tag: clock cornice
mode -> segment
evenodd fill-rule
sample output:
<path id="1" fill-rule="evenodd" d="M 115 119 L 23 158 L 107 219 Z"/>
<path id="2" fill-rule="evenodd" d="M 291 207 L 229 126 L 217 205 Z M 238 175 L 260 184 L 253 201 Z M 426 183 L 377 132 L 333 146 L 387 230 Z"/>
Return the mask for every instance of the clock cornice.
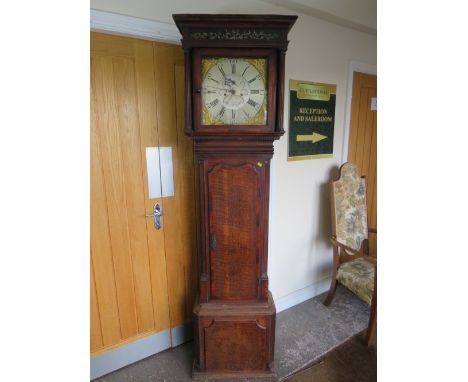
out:
<path id="1" fill-rule="evenodd" d="M 275 47 L 282 50 L 286 50 L 288 45 L 287 35 L 297 18 L 295 15 L 259 15 L 241 14 L 237 15 L 219 14 L 174 14 L 173 18 L 182 35 L 182 46 L 184 50 L 193 48 L 206 46 L 233 47 L 238 46 L 239 42 L 245 47 Z"/>

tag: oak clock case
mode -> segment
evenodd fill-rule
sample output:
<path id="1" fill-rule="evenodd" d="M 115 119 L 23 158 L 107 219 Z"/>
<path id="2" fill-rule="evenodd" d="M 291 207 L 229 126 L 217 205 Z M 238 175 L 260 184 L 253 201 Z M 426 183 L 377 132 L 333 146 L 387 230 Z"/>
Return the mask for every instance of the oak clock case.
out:
<path id="1" fill-rule="evenodd" d="M 268 224 L 270 161 L 273 155 L 273 141 L 285 134 L 282 125 L 284 97 L 284 67 L 288 32 L 296 20 L 297 16 L 259 15 L 172 15 L 182 35 L 182 47 L 185 53 L 185 82 L 186 90 L 185 131 L 194 141 L 197 169 L 200 217 L 198 223 L 201 256 L 199 289 L 194 308 L 195 357 L 192 374 L 193 379 L 230 378 L 274 377 L 275 305 L 268 287 Z"/>

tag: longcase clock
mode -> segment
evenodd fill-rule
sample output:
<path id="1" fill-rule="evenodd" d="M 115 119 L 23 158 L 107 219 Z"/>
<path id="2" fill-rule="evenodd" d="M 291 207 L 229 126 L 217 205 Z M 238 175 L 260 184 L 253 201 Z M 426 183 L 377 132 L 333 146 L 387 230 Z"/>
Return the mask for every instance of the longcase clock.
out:
<path id="1" fill-rule="evenodd" d="M 199 225 L 201 241 L 201 269 L 199 293 L 194 306 L 195 336 L 195 357 L 192 377 L 200 379 L 227 377 L 274 377 L 275 304 L 268 288 L 267 262 L 269 189 L 270 161 L 273 155 L 273 141 L 284 135 L 283 124 L 284 72 L 285 58 L 288 43 L 287 35 L 298 16 L 258 15 L 179 15 L 173 17 L 182 35 L 182 44 L 185 54 L 186 113 L 185 132 L 193 139 L 198 166 L 200 217 Z"/>

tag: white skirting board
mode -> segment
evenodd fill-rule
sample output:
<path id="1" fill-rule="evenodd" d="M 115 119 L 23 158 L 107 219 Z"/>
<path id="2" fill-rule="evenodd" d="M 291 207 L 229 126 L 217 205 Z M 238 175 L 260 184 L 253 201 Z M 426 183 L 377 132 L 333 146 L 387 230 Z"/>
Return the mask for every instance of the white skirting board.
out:
<path id="1" fill-rule="evenodd" d="M 192 324 L 178 326 L 170 330 L 166 330 L 149 336 L 92 358 L 90 361 L 90 378 L 91 380 L 99 377 L 160 352 L 173 347 L 178 346 L 192 339 L 193 337 L 193 329 Z"/>
<path id="2" fill-rule="evenodd" d="M 329 290 L 331 278 L 327 278 L 301 289 L 282 297 L 274 299 L 275 304 L 276 308 L 276 312 L 278 313 L 294 306 L 312 298 L 316 296 Z"/>

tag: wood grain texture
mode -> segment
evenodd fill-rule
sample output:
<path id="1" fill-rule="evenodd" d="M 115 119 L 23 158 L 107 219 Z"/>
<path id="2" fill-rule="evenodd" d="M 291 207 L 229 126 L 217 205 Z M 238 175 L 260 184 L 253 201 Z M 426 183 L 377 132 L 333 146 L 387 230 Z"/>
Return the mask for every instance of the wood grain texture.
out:
<path id="1" fill-rule="evenodd" d="M 114 59 L 110 57 L 96 57 L 95 60 L 98 65 L 96 69 L 95 93 L 97 101 L 96 110 L 99 119 L 104 115 L 104 119 L 97 124 L 102 153 L 102 172 L 106 189 L 107 214 L 115 277 L 122 339 L 127 338 L 138 333 L 131 254 L 130 247 L 126 200 L 127 199 L 124 174 L 124 165 L 121 151 L 125 142 L 120 139 L 119 112 L 117 108 L 114 69 Z"/>
<path id="2" fill-rule="evenodd" d="M 182 57 L 178 55 L 175 67 L 176 112 L 176 120 L 178 139 L 178 158 L 180 158 L 182 166 L 180 166 L 182 182 L 186 185 L 182 189 L 185 200 L 185 204 L 188 209 L 187 223 L 188 234 L 186 238 L 188 241 L 187 245 L 192 250 L 186 252 L 186 269 L 188 270 L 186 278 L 187 303 L 185 305 L 185 323 L 193 318 L 193 307 L 198 288 L 199 262 L 198 242 L 199 243 L 197 220 L 197 193 L 195 172 L 195 160 L 193 142 L 184 134 L 185 124 L 185 83 L 185 69 L 182 61 Z"/>
<path id="3" fill-rule="evenodd" d="M 130 38 L 91 33 L 91 274 L 92 278 L 91 299 L 91 354 L 95 355 L 190 320 L 191 316 L 189 306 L 193 304 L 195 279 L 192 273 L 197 271 L 197 254 L 195 220 L 195 197 L 193 143 L 183 135 L 183 74 L 183 57 L 178 47 Z M 146 147 L 171 146 L 173 150 L 175 197 L 149 199 L 146 163 Z M 144 218 L 158 202 L 163 208 L 162 230 L 155 230 L 152 219 Z M 171 266 L 166 264 L 166 255 L 170 258 Z M 172 289 L 167 286 L 170 281 Z M 161 61 L 156 64 L 155 58 Z M 162 55 L 154 54 L 161 51 Z M 169 302 L 173 307 L 171 312 Z"/>
<path id="4" fill-rule="evenodd" d="M 356 164 L 360 173 L 366 177 L 368 214 L 368 221 L 369 227 L 377 229 L 377 111 L 371 111 L 371 101 L 372 97 L 377 97 L 377 76 L 355 72 L 353 79 L 353 88 L 350 131 L 348 150 L 348 161 Z M 369 251 L 371 256 L 377 257 L 377 233 L 369 233 Z"/>
<path id="5" fill-rule="evenodd" d="M 213 321 L 213 323 L 204 329 L 205 341 L 206 366 L 208 370 L 216 371 L 239 370 L 267 370 L 266 343 L 266 334 L 267 328 L 263 325 L 259 324 L 257 320 L 250 320 L 248 321 Z"/>
<path id="6" fill-rule="evenodd" d="M 195 198 L 194 171 L 193 142 L 183 134 L 185 117 L 183 113 L 184 89 L 182 85 L 184 81 L 184 57 L 180 47 L 168 44 L 154 44 L 155 79 L 155 89 L 158 102 L 157 115 L 159 138 L 159 146 L 164 147 L 172 147 L 174 183 L 174 196 L 163 199 L 165 244 L 168 284 L 168 294 L 170 310 L 171 328 L 192 320 L 191 309 L 194 301 L 193 278 L 193 273 L 197 272 L 196 230 L 195 213 L 196 215 Z"/>
<path id="7" fill-rule="evenodd" d="M 90 340 L 90 344 L 91 350 L 96 349 L 103 347 L 103 343 L 101 326 L 99 314 L 99 309 L 97 299 L 95 283 L 94 268 L 92 262 L 92 258 L 91 256 L 90 265 L 90 320 L 91 324 L 90 331 L 91 336 Z"/>
<path id="8" fill-rule="evenodd" d="M 138 40 L 133 40 L 135 55 L 135 67 L 136 87 L 138 103 L 138 113 L 140 148 L 139 153 L 141 157 L 143 180 L 144 210 L 148 212 L 152 211 L 155 204 L 162 204 L 162 198 L 149 199 L 148 191 L 147 167 L 146 158 L 146 147 L 159 147 L 158 127 L 156 114 L 157 104 L 155 92 L 153 50 L 153 42 Z M 148 259 L 151 287 L 152 304 L 146 304 L 152 306 L 154 321 L 154 328 L 157 332 L 170 327 L 169 310 L 167 292 L 167 279 L 165 253 L 164 227 L 160 230 L 155 230 L 153 219 L 147 217 L 145 224 L 147 233 Z"/>
<path id="9" fill-rule="evenodd" d="M 207 379 L 227 377 L 237 378 L 242 377 L 246 378 L 271 377 L 275 375 L 273 370 L 274 358 L 275 326 L 275 306 L 270 292 L 266 302 L 226 304 L 213 303 L 201 304 L 196 300 L 194 312 L 195 316 L 195 362 L 192 377 L 196 379 Z"/>
<path id="10" fill-rule="evenodd" d="M 128 223 L 129 250 L 133 275 L 138 332 L 151 330 L 154 326 L 152 304 L 148 304 L 152 297 L 148 253 L 146 220 L 141 217 L 145 214 L 145 195 L 143 185 L 143 177 L 140 138 L 139 126 L 138 113 L 138 103 L 136 91 L 135 65 L 134 60 L 121 59 L 117 58 L 114 62 L 114 80 L 116 95 L 116 105 L 118 109 L 121 147 L 122 165 L 125 187 L 125 194 L 126 218 Z"/>
<path id="11" fill-rule="evenodd" d="M 259 167 L 254 163 L 235 161 L 218 161 L 214 160 L 209 162 L 209 169 L 207 175 L 207 190 L 209 210 L 210 262 L 211 298 L 225 300 L 256 300 L 259 296 L 259 281 L 260 277 L 259 260 L 259 244 L 261 240 L 260 217 L 263 216 L 262 211 L 263 194 L 262 189 L 262 178 L 263 166 Z"/>
<path id="12" fill-rule="evenodd" d="M 92 108 L 90 153 L 91 157 L 90 178 L 90 215 L 91 223 L 90 230 L 92 265 L 95 278 L 96 291 L 104 347 L 119 341 L 121 337 L 119 316 L 114 271 L 114 263 L 111 248 L 107 214 L 107 198 L 102 171 L 102 159 L 100 147 L 100 140 L 97 129 L 97 125 L 107 114 L 99 116 L 95 107 L 97 103 L 93 89 L 98 80 L 96 78 L 95 59 L 91 59 L 91 92 Z M 91 321 L 91 331 L 95 330 L 93 327 L 99 324 L 95 321 Z"/>

